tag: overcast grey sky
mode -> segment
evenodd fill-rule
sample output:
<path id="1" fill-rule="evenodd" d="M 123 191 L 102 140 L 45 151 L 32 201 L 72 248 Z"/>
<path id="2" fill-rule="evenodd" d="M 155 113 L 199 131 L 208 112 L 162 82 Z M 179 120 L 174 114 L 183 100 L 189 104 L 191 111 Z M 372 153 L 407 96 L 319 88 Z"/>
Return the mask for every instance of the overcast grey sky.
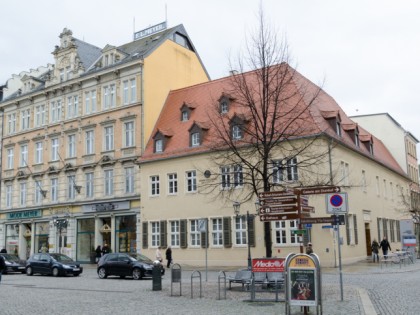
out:
<path id="1" fill-rule="evenodd" d="M 387 112 L 420 141 L 419 94 L 420 56 L 420 2 L 415 0 L 396 1 L 384 0 L 262 0 L 265 13 L 281 34 L 286 34 L 297 69 L 316 84 L 323 82 L 324 90 L 332 96 L 348 115 L 357 115 Z M 120 45 L 132 40 L 133 32 L 164 21 L 166 16 L 170 27 L 180 24 L 184 25 L 213 80 L 228 75 L 228 55 L 235 55 L 244 45 L 245 35 L 256 28 L 260 0 L 122 0 L 118 1 L 102 0 L 59 0 L 19 1 L 2 1 L 0 12 L 0 84 L 4 84 L 11 75 L 53 62 L 52 50 L 60 43 L 58 37 L 65 26 L 73 31 L 73 36 L 102 48 L 107 44 Z"/>

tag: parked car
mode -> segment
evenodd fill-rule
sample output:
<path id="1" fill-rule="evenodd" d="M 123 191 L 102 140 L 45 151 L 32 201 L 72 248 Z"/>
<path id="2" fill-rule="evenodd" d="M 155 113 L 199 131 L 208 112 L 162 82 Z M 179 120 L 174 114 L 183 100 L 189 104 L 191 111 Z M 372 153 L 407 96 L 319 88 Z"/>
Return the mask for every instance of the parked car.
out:
<path id="1" fill-rule="evenodd" d="M 31 256 L 27 261 L 26 266 L 26 275 L 31 276 L 34 274 L 43 274 L 57 276 L 63 276 L 70 275 L 79 276 L 83 272 L 83 268 L 80 264 L 69 257 L 65 255 L 57 253 L 36 253 Z"/>
<path id="2" fill-rule="evenodd" d="M 4 257 L 6 265 L 6 269 L 3 272 L 3 274 L 14 272 L 26 273 L 25 272 L 25 263 L 16 255 L 4 253 L 0 253 L 0 255 Z"/>
<path id="3" fill-rule="evenodd" d="M 136 280 L 142 279 L 146 277 L 152 277 L 154 265 L 154 262 L 145 256 L 141 254 L 115 253 L 110 253 L 101 257 L 98 263 L 97 270 L 99 278 L 104 279 L 110 276 L 120 276 L 120 278 L 124 278 L 127 276 L 131 277 Z M 165 270 L 162 265 L 158 264 L 161 271 L 161 275 L 165 275 Z"/>

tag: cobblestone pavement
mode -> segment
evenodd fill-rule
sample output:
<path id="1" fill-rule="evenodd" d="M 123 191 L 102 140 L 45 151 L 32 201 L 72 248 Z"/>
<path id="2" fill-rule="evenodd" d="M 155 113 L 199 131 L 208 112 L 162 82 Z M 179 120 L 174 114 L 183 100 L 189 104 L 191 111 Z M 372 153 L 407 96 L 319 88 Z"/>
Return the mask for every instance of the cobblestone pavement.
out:
<path id="1" fill-rule="evenodd" d="M 79 277 L 56 278 L 48 276 L 28 276 L 20 274 L 4 275 L 0 286 L 0 315 L 41 314 L 137 314 L 146 312 L 153 315 L 168 314 L 204 315 L 209 314 L 285 314 L 285 304 L 281 302 L 249 302 L 250 293 L 241 291 L 241 286 L 237 285 L 231 290 L 227 290 L 227 299 L 218 300 L 218 271 L 201 271 L 202 281 L 202 298 L 200 298 L 199 278 L 193 278 L 193 298 L 191 298 L 191 280 L 192 268 L 184 267 L 182 273 L 182 296 L 179 296 L 181 286 L 176 282 L 172 287 L 174 296 L 171 296 L 171 286 L 169 273 L 162 279 L 162 291 L 152 291 L 152 280 L 138 280 L 111 278 L 104 280 L 98 279 L 94 266 L 87 265 L 83 274 Z M 326 268 L 322 270 L 322 294 L 323 314 L 339 315 L 363 314 L 368 315 L 374 314 L 389 315 L 401 314 L 408 315 L 419 314 L 420 303 L 417 298 L 420 287 L 420 260 L 414 264 L 400 267 L 398 265 L 382 268 L 371 263 L 363 262 L 343 267 L 343 302 L 341 299 L 338 268 Z M 274 299 L 274 293 L 256 293 L 257 299 Z M 299 308 L 294 307 L 291 314 L 301 314 Z M 369 309 L 366 301 L 370 302 L 373 308 Z M 316 314 L 315 309 L 311 308 L 311 314 Z M 285 295 L 279 295 L 280 300 Z M 226 274 L 231 274 L 228 270 Z"/>

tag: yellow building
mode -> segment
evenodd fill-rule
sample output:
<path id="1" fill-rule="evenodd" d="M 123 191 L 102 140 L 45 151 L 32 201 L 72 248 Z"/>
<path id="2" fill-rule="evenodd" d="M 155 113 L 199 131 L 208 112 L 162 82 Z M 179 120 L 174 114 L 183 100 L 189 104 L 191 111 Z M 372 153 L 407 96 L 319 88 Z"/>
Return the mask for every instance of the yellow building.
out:
<path id="1" fill-rule="evenodd" d="M 140 242 L 138 231 L 140 207 L 139 167 L 136 163 L 144 148 L 145 139 L 149 137 L 167 95 L 170 90 L 208 81 L 209 77 L 186 31 L 182 25 L 167 29 L 165 22 L 133 34 L 133 41 L 120 46 L 107 45 L 102 49 L 75 38 L 69 29 L 64 29 L 60 36 L 60 42 L 53 51 L 54 63 L 11 77 L 3 88 L 0 106 L 2 117 L 2 152 L 0 232 L 0 245 L 24 258 L 46 246 L 53 252 L 62 252 L 80 261 L 89 261 L 94 247 L 107 243 L 113 251 L 136 252 Z"/>

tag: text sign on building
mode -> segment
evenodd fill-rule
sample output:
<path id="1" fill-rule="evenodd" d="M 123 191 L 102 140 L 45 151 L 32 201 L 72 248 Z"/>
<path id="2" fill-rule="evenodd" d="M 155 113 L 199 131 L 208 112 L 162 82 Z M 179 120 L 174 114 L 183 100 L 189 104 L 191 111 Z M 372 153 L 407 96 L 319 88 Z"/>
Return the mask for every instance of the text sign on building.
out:
<path id="1" fill-rule="evenodd" d="M 256 259 L 252 259 L 252 271 L 255 272 L 284 272 L 284 263 L 285 259 L 283 258 L 275 258 L 271 259 L 263 258 L 258 258 Z"/>
<path id="2" fill-rule="evenodd" d="M 320 186 L 321 187 L 305 188 L 300 189 L 295 189 L 295 191 L 303 195 L 326 194 L 329 193 L 339 193 L 341 190 L 341 188 L 337 186 L 328 186 L 324 187 Z"/>
<path id="3" fill-rule="evenodd" d="M 327 194 L 326 197 L 326 203 L 327 213 L 332 214 L 338 214 L 347 213 L 348 211 L 347 193 L 337 193 L 333 194 Z"/>
<path id="4" fill-rule="evenodd" d="M 166 29 L 166 22 L 161 22 L 163 23 L 158 24 L 134 33 L 134 40 L 137 40 L 155 33 L 162 31 Z"/>
<path id="5" fill-rule="evenodd" d="M 34 218 L 43 216 L 42 215 L 42 211 L 38 209 L 39 210 L 30 210 L 17 212 L 7 213 L 7 218 L 8 220 L 21 219 Z"/>
<path id="6" fill-rule="evenodd" d="M 306 218 L 300 218 L 300 224 L 323 224 L 332 223 L 334 222 L 334 218 L 332 217 L 310 217 Z"/>

